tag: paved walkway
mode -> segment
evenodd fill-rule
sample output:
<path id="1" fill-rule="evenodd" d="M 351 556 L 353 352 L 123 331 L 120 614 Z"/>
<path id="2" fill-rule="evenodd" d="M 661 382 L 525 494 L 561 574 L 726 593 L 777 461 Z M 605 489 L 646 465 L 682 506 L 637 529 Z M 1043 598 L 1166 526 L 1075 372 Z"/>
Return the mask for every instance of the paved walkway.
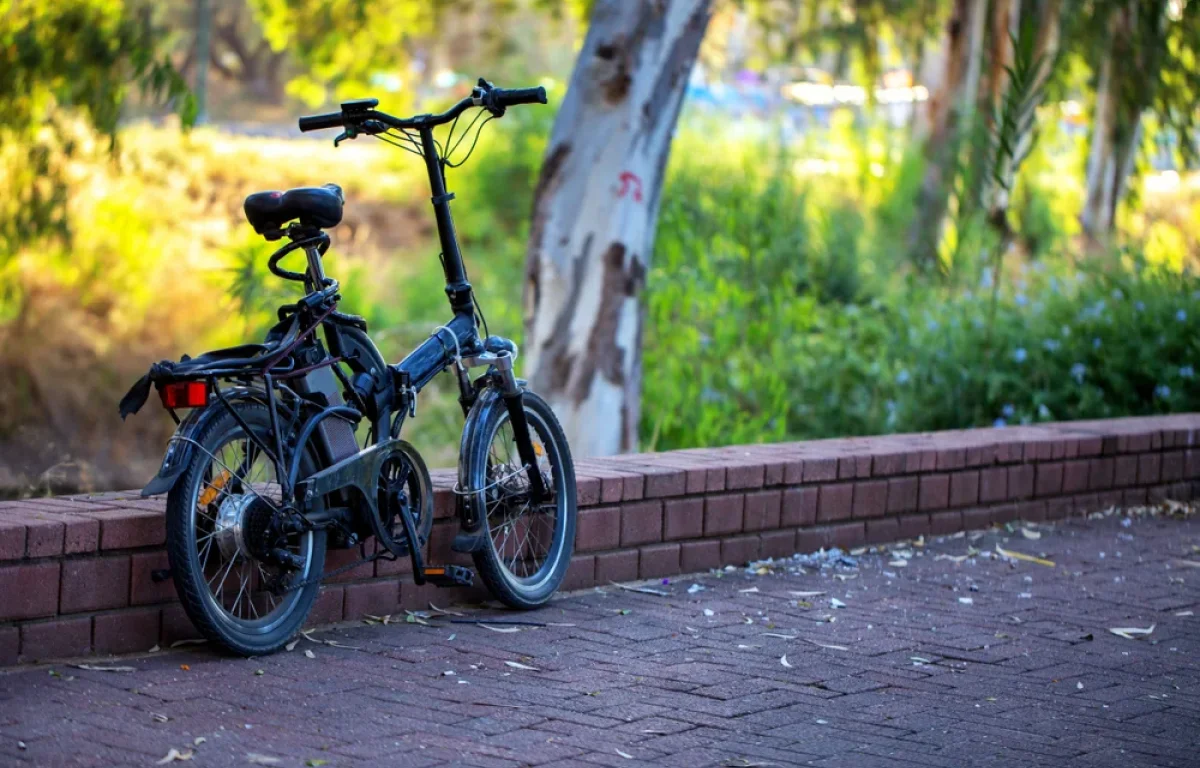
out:
<path id="1" fill-rule="evenodd" d="M 475 606 L 468 613 L 553 623 L 542 628 L 450 624 L 449 616 L 320 630 L 285 654 L 253 660 L 227 659 L 195 647 L 97 663 L 132 671 L 96 671 L 65 665 L 21 669 L 0 675 L 0 765 L 148 766 L 176 753 L 195 766 L 440 765 L 510 766 L 534 764 L 726 766 L 805 765 L 834 766 L 1181 766 L 1200 764 L 1200 569 L 1180 561 L 1200 563 L 1200 520 L 1111 517 L 1038 530 L 947 539 L 834 562 L 828 560 L 753 575 L 740 571 L 644 585 L 667 596 L 609 589 L 567 595 L 542 612 L 518 615 Z M 997 546 L 1054 560 L 1055 566 L 987 557 Z M 1121 638 L 1111 627 L 1154 630 Z"/>

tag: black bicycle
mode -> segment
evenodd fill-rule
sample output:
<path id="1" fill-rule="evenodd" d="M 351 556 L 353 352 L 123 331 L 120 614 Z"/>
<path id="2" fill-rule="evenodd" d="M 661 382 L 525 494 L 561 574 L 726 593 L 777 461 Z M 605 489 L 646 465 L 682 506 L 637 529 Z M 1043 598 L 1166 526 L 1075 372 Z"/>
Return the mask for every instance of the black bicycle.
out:
<path id="1" fill-rule="evenodd" d="M 416 584 L 470 586 L 474 575 L 468 567 L 427 565 L 422 553 L 434 522 L 430 473 L 418 452 L 400 436 L 405 419 L 415 416 L 419 393 L 440 371 L 453 370 L 465 419 L 456 489 L 460 527 L 451 549 L 469 554 L 491 593 L 510 607 L 528 610 L 546 603 L 562 581 L 571 559 L 576 525 L 576 486 L 569 446 L 552 409 L 513 374 L 517 345 L 488 331 L 466 275 L 451 216 L 444 175 L 456 147 L 476 128 L 468 158 L 484 125 L 513 105 L 546 103 L 544 88 L 502 90 L 481 79 L 470 95 L 445 112 L 400 119 L 376 110 L 375 98 L 342 103 L 340 112 L 300 118 L 301 131 L 343 128 L 333 144 L 367 134 L 421 155 L 428 171 L 452 318 L 398 364 L 388 365 L 370 339 L 364 319 L 338 311 L 339 284 L 323 272 L 322 257 L 331 242 L 325 231 L 341 221 L 344 199 L 337 185 L 255 193 L 243 204 L 247 220 L 267 240 L 289 239 L 267 262 L 273 275 L 305 284 L 306 296 L 278 309 L 278 321 L 262 342 L 154 364 L 120 402 L 121 417 L 138 412 L 154 386 L 177 425 L 158 474 L 141 494 L 167 493 L 167 546 L 171 574 L 187 614 L 206 639 L 236 654 L 253 655 L 277 651 L 302 627 L 323 579 L 375 559 L 411 558 Z M 326 549 L 361 547 L 362 559 L 334 572 L 324 572 Z M 304 272 L 284 270 L 280 260 L 298 250 L 308 257 Z M 459 116 L 471 108 L 481 108 L 454 142 Z M 443 145 L 434 138 L 435 127 L 452 123 Z M 378 542 L 372 555 L 365 548 L 371 536 Z M 358 445 L 359 424 L 365 424 L 363 446 Z M 176 412 L 191 409 L 181 422 Z"/>

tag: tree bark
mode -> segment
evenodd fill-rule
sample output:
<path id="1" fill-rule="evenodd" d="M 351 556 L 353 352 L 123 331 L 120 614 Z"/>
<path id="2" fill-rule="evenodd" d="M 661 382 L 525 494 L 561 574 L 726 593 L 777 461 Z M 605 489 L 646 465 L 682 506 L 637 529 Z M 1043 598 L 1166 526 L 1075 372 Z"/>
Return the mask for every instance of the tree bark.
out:
<path id="1" fill-rule="evenodd" d="M 947 28 L 945 76 L 938 91 L 930 101 L 930 131 L 925 147 L 927 165 L 917 199 L 915 219 L 909 233 L 908 248 L 911 262 L 929 269 L 936 263 L 937 251 L 948 206 L 950 177 L 957 158 L 960 136 L 969 130 L 971 116 L 975 109 L 981 65 L 980 58 L 988 0 L 955 0 L 953 13 Z"/>
<path id="2" fill-rule="evenodd" d="M 1124 195 L 1128 173 L 1140 133 L 1140 113 L 1127 116 L 1120 95 L 1121 83 L 1114 55 L 1106 55 L 1101 63 L 1096 90 L 1095 114 L 1086 170 L 1085 199 L 1080 218 L 1082 229 L 1089 243 L 1094 246 L 1106 242 L 1114 227 L 1117 206 Z M 1118 10 L 1114 15 L 1113 31 L 1115 35 L 1121 35 Z M 1114 45 L 1123 47 L 1120 40 L 1114 40 Z"/>
<path id="3" fill-rule="evenodd" d="M 650 259 L 666 162 L 687 83 L 709 20 L 711 0 L 598 0 L 563 103 L 559 110 L 535 193 L 525 286 L 526 371 L 532 388 L 550 401 L 577 456 L 607 455 L 634 449 L 637 444 L 642 366 L 641 345 L 644 310 L 639 301 Z"/>

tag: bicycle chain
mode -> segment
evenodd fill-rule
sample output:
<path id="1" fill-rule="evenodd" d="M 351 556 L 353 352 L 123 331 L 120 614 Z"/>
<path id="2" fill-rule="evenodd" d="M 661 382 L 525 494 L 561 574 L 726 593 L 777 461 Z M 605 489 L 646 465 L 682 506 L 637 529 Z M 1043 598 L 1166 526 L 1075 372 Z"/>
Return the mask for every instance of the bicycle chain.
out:
<path id="1" fill-rule="evenodd" d="M 377 552 L 358 561 L 353 562 L 330 571 L 324 571 L 319 575 L 302 581 L 283 590 L 284 594 L 298 590 L 316 583 L 320 583 L 327 578 L 332 578 L 352 570 L 360 566 L 380 559 L 395 560 L 396 556 L 384 557 L 392 553 L 382 552 Z"/>

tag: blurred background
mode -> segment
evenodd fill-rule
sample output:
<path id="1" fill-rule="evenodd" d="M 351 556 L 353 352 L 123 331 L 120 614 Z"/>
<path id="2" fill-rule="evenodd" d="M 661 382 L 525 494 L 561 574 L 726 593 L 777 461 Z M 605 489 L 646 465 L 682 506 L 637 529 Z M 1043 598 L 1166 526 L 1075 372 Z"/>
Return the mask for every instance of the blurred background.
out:
<path id="1" fill-rule="evenodd" d="M 702 24 L 658 198 L 642 301 L 641 404 L 633 444 L 649 450 L 1198 410 L 1200 179 L 1195 173 L 1200 75 L 1200 1 L 1175 0 L 666 0 L 697 8 Z M 472 161 L 447 175 L 464 256 L 493 331 L 524 340 L 522 298 L 535 190 L 556 116 L 602 0 L 7 0 L 0 4 L 0 496 L 141 486 L 155 471 L 173 424 L 154 406 L 122 425 L 115 403 L 153 361 L 260 338 L 292 288 L 265 271 L 271 248 L 244 223 L 240 203 L 249 192 L 337 181 L 348 199 L 326 270 L 344 286 L 343 310 L 365 315 L 387 359 L 396 361 L 447 318 L 425 170 L 416 158 L 370 139 L 332 147 L 328 135 L 299 135 L 294 118 L 372 95 L 393 115 L 439 110 L 467 94 L 479 75 L 507 87 L 546 85 L 551 107 L 514 109 L 484 130 Z M 448 380 L 424 394 L 409 437 L 435 467 L 454 464 L 461 417 Z"/>

